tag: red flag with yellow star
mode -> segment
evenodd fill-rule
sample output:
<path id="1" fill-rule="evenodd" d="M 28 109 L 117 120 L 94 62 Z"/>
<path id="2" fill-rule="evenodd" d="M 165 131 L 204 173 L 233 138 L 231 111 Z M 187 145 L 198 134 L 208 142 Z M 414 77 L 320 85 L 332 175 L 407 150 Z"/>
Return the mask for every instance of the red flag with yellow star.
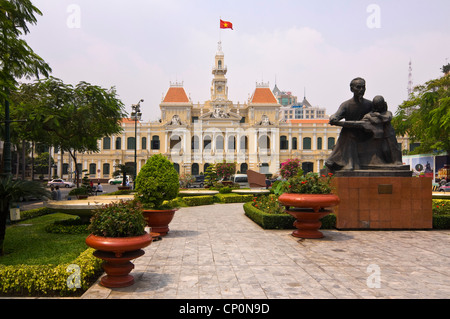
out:
<path id="1" fill-rule="evenodd" d="M 220 20 L 220 27 L 221 29 L 225 29 L 229 28 L 233 30 L 233 26 L 231 22 Z"/>

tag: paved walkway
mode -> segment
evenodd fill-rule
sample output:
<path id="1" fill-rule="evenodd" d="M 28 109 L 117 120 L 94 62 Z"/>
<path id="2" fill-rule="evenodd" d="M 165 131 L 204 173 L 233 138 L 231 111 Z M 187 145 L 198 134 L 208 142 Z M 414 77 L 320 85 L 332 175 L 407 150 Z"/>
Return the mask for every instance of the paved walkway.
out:
<path id="1" fill-rule="evenodd" d="M 244 215 L 242 203 L 182 208 L 176 213 L 168 235 L 161 240 L 154 242 L 145 249 L 145 255 L 135 260 L 135 268 L 132 272 L 137 283 L 130 287 L 110 290 L 95 283 L 81 298 L 90 299 L 177 299 L 205 299 L 209 298 L 224 299 L 254 299 L 351 298 L 355 299 L 376 298 L 386 299 L 393 298 L 433 298 L 450 299 L 450 231 L 346 231 L 324 230 L 325 238 L 312 240 L 300 240 L 291 236 L 291 230 L 264 230 Z"/>

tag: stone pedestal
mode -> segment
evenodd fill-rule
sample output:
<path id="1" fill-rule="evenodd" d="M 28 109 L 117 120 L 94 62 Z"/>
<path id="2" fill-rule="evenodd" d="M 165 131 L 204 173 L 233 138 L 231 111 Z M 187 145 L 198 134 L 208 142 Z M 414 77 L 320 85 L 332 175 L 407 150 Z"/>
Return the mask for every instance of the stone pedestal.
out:
<path id="1" fill-rule="evenodd" d="M 424 177 L 374 176 L 337 176 L 334 180 L 336 188 L 335 192 L 341 200 L 340 204 L 334 209 L 337 217 L 336 225 L 337 229 L 432 229 L 432 179 Z"/>

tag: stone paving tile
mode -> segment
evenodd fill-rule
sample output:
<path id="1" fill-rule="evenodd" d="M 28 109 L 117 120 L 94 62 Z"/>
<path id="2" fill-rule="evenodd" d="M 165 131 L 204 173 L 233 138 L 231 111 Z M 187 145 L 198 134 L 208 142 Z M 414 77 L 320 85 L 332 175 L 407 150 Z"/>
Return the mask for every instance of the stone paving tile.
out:
<path id="1" fill-rule="evenodd" d="M 176 213 L 167 236 L 145 248 L 145 255 L 134 261 L 135 268 L 132 273 L 135 277 L 135 285 L 125 288 L 109 289 L 95 283 L 81 298 L 88 299 L 311 299 L 345 299 L 450 298 L 450 231 L 348 231 L 324 230 L 325 238 L 314 240 L 304 240 L 292 237 L 289 230 L 264 230 L 244 215 L 242 204 L 228 204 L 182 208 Z M 374 276 L 379 271 L 379 289 Z"/>

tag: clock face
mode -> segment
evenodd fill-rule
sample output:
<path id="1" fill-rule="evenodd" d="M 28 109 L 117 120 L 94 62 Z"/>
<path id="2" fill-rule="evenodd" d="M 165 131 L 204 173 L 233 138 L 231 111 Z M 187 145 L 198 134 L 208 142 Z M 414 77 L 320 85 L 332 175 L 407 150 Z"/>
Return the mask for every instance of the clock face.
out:
<path id="1" fill-rule="evenodd" d="M 218 92 L 221 92 L 222 90 L 222 86 L 218 86 L 217 89 Z"/>

